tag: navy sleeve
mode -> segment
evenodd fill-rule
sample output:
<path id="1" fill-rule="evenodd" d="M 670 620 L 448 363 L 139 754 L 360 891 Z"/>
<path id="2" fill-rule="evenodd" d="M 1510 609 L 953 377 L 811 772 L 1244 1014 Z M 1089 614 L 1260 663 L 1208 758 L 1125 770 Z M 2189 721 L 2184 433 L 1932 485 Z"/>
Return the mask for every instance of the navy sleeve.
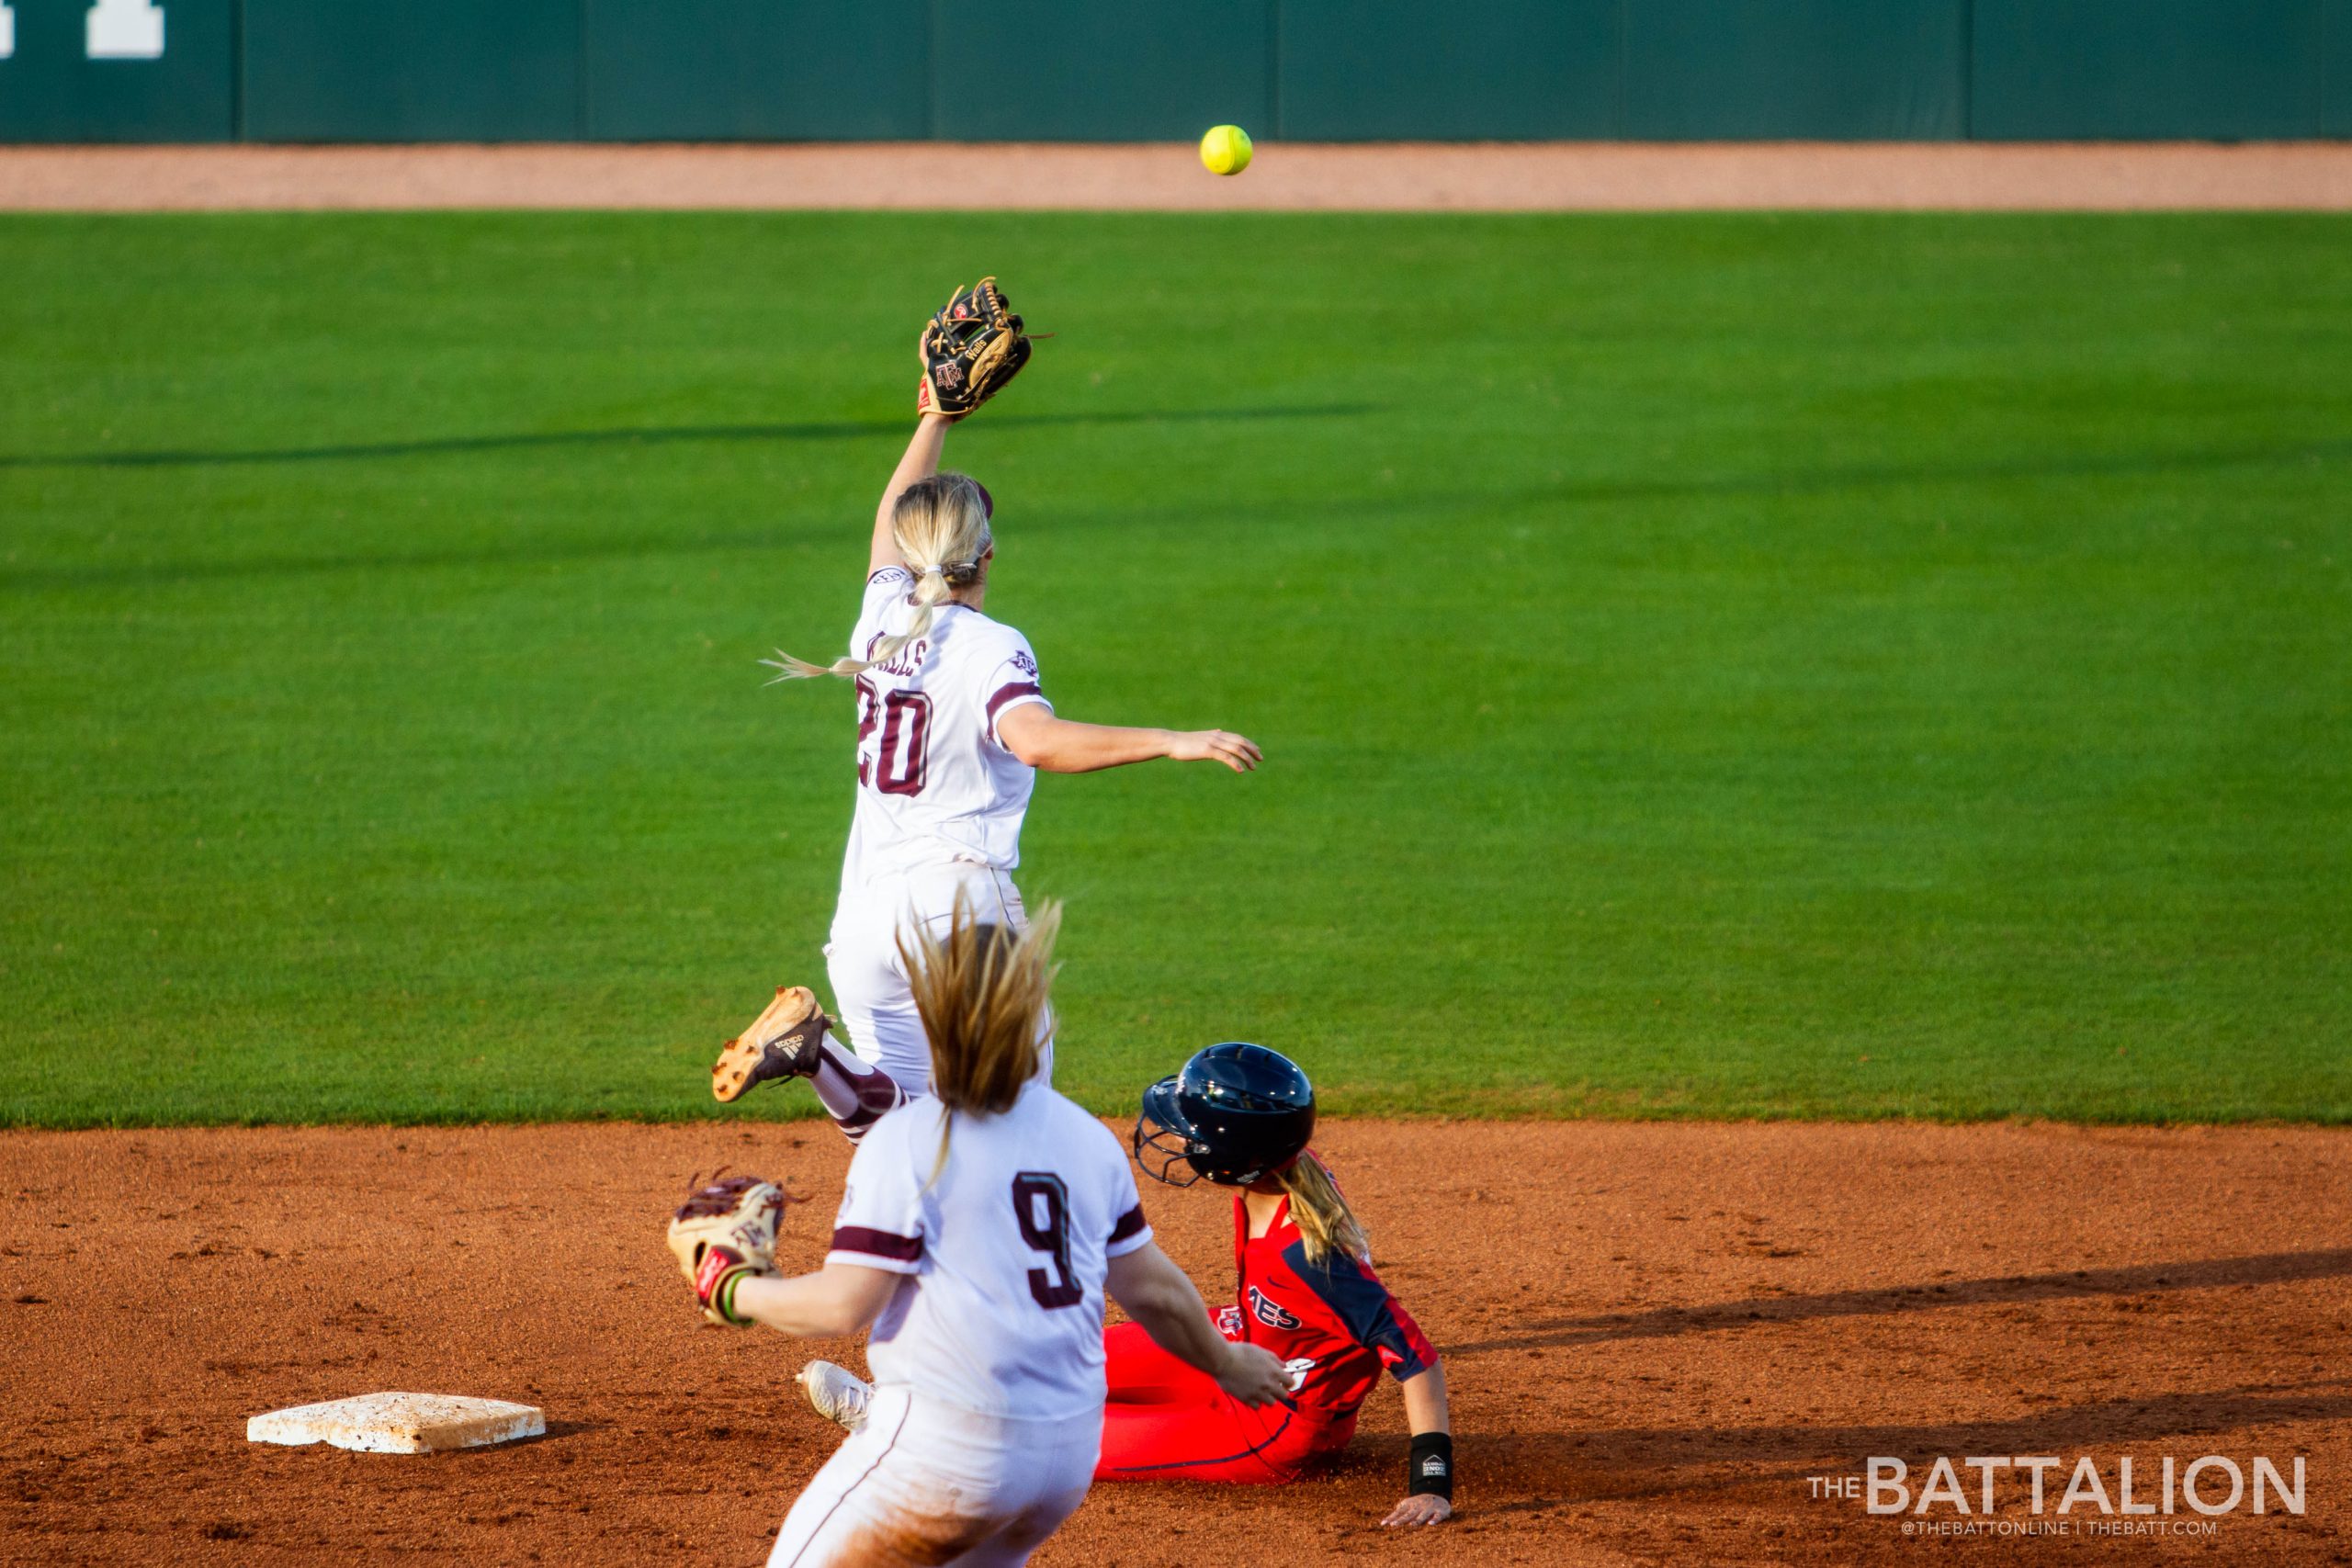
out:
<path id="1" fill-rule="evenodd" d="M 1385 1287 L 1354 1258 L 1335 1250 L 1320 1266 L 1308 1262 L 1303 1242 L 1295 1242 L 1283 1252 L 1283 1262 L 1333 1311 L 1357 1343 L 1375 1351 L 1399 1382 L 1419 1374 L 1435 1359 L 1431 1347 L 1410 1319 L 1400 1314 Z"/>

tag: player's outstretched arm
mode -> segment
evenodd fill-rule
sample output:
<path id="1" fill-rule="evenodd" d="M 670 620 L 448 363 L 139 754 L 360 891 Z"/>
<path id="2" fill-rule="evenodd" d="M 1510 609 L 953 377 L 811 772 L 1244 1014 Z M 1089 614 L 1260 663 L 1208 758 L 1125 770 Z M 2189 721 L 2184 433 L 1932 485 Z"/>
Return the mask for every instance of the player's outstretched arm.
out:
<path id="1" fill-rule="evenodd" d="M 843 1337 L 867 1329 L 888 1303 L 903 1277 L 898 1273 L 842 1263 L 829 1263 L 815 1272 L 794 1277 L 757 1276 L 743 1278 L 734 1287 L 730 1303 L 735 1316 L 799 1337 Z"/>
<path id="2" fill-rule="evenodd" d="M 1290 1385 L 1281 1360 L 1261 1347 L 1227 1341 L 1213 1326 L 1202 1299 L 1187 1276 L 1152 1242 L 1109 1261 L 1106 1283 L 1109 1293 L 1159 1347 L 1215 1379 L 1227 1394 L 1252 1407 L 1287 1400 Z"/>
<path id="3" fill-rule="evenodd" d="M 1416 1492 L 1407 1496 L 1383 1520 L 1384 1527 L 1441 1523 L 1453 1515 L 1450 1495 L 1451 1473 L 1450 1414 L 1442 1364 L 1435 1361 L 1401 1385 L 1408 1430 L 1415 1441 L 1415 1452 L 1430 1445 L 1425 1440 L 1441 1436 L 1446 1438 L 1442 1459 L 1449 1493 Z"/>
<path id="4" fill-rule="evenodd" d="M 869 558 L 868 573 L 904 564 L 896 544 L 892 525 L 893 512 L 899 498 L 911 484 L 937 474 L 950 420 L 943 414 L 926 412 L 919 416 L 917 428 L 905 453 L 889 479 L 877 508 Z"/>
<path id="5" fill-rule="evenodd" d="M 1059 718 L 1041 704 L 1031 703 L 1005 711 L 997 721 L 997 734 L 1008 750 L 1025 764 L 1051 773 L 1078 773 L 1159 759 L 1219 761 L 1239 773 L 1252 771 L 1263 760 L 1261 749 L 1246 737 L 1221 730 L 1182 732 L 1156 728 L 1101 726 Z"/>

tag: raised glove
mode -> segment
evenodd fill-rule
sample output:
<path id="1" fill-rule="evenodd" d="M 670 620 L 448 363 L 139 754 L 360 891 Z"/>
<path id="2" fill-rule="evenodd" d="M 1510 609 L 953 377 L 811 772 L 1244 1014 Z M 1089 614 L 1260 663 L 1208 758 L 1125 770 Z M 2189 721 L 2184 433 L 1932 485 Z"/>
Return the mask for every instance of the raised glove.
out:
<path id="1" fill-rule="evenodd" d="M 923 372 L 918 393 L 918 412 L 940 412 L 956 421 L 967 415 L 1006 386 L 1026 363 L 1033 350 L 1022 317 L 1012 313 L 992 276 L 966 289 L 959 289 L 922 330 L 919 339 L 919 357 Z"/>
<path id="2" fill-rule="evenodd" d="M 716 1179 L 695 1190 L 676 1211 L 667 1228 L 666 1242 L 709 1322 L 744 1326 L 750 1320 L 734 1314 L 733 1291 L 743 1278 L 775 1273 L 774 1249 L 787 1195 L 775 1184 L 748 1175 Z"/>

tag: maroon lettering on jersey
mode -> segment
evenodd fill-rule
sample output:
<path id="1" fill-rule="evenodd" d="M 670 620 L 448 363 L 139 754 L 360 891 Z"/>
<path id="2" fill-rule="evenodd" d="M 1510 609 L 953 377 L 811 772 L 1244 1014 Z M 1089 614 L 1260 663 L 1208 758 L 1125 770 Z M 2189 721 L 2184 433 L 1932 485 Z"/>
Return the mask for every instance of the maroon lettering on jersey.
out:
<path id="1" fill-rule="evenodd" d="M 874 653 L 887 637 L 887 634 L 877 633 L 867 641 L 866 657 L 871 668 L 899 677 L 911 677 L 919 672 L 931 647 L 929 639 L 920 639 L 902 648 L 890 660 L 877 663 L 872 662 Z"/>

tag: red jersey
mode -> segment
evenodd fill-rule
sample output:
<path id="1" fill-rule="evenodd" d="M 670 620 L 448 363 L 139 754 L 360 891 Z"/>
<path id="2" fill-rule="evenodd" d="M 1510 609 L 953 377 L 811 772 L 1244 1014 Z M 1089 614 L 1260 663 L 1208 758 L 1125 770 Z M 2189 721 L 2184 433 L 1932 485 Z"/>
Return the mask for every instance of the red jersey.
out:
<path id="1" fill-rule="evenodd" d="M 1238 1304 L 1219 1310 L 1219 1327 L 1227 1337 L 1261 1346 L 1283 1359 L 1292 1374 L 1300 1419 L 1321 1426 L 1352 1428 L 1357 1412 L 1385 1368 L 1402 1382 L 1437 1362 L 1437 1354 L 1416 1323 L 1363 1261 L 1335 1251 L 1320 1264 L 1310 1263 L 1285 1196 L 1263 1236 L 1250 1239 L 1246 1202 L 1238 1193 L 1235 1199 Z"/>

